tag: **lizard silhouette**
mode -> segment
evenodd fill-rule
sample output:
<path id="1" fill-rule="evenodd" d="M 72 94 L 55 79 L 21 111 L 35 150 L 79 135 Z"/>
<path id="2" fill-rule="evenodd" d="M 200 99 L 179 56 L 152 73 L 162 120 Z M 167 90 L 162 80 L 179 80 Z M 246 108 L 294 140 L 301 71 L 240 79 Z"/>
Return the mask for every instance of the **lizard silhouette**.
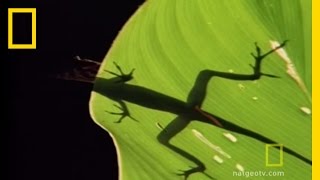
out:
<path id="1" fill-rule="evenodd" d="M 192 121 L 200 121 L 206 123 L 247 136 L 265 143 L 271 144 L 276 142 L 260 134 L 245 128 L 239 126 L 235 124 L 201 109 L 202 104 L 206 96 L 207 86 L 212 77 L 217 77 L 234 80 L 245 81 L 251 81 L 260 79 L 263 76 L 277 78 L 277 76 L 266 74 L 261 72 L 261 64 L 263 59 L 278 49 L 284 47 L 287 41 L 285 41 L 277 47 L 263 54 L 260 47 L 255 42 L 256 54 L 251 53 L 256 63 L 252 66 L 253 70 L 253 74 L 240 74 L 221 72 L 207 69 L 203 70 L 199 73 L 193 86 L 187 98 L 186 102 L 177 99 L 141 86 L 125 84 L 133 78 L 134 68 L 130 73 L 126 74 L 124 73 L 119 65 L 114 63 L 120 74 L 110 71 L 106 71 L 116 76 L 114 78 L 108 79 L 97 77 L 95 79 L 94 91 L 118 103 L 121 106 L 115 105 L 123 112 L 108 112 L 114 115 L 119 115 L 121 116 L 117 122 L 118 124 L 126 117 L 133 119 L 129 112 L 125 102 L 130 102 L 144 107 L 158 110 L 175 114 L 177 115 L 160 133 L 157 137 L 157 140 L 163 145 L 194 163 L 196 166 L 176 174 L 183 176 L 186 180 L 191 174 L 199 172 L 203 173 L 213 180 L 213 178 L 205 173 L 206 168 L 203 162 L 202 162 L 196 157 L 182 149 L 170 143 L 171 139 L 180 132 Z M 312 164 L 312 161 L 296 152 L 284 146 L 283 151 L 297 158 L 310 165 Z"/>

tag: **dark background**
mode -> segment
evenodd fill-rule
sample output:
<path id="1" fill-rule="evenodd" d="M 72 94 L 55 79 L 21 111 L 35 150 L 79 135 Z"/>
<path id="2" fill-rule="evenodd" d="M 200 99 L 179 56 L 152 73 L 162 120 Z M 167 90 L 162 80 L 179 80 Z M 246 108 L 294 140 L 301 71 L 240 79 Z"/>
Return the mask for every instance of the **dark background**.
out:
<path id="1" fill-rule="evenodd" d="M 1 47 L 7 57 L 1 60 L 1 77 L 2 101 L 5 105 L 2 119 L 1 134 L 5 145 L 0 148 L 4 150 L 2 161 L 4 166 L 2 175 L 11 180 L 41 180 L 74 179 L 78 180 L 117 179 L 118 175 L 117 159 L 114 145 L 109 135 L 91 120 L 88 109 L 88 104 L 92 85 L 78 82 L 59 80 L 51 76 L 70 70 L 74 65 L 73 57 L 77 55 L 98 61 L 102 61 L 118 32 L 127 20 L 143 2 L 143 0 L 92 0 L 88 1 L 78 0 L 12 0 L 10 1 L 0 1 L 1 9 L 0 13 L 1 21 L 0 27 L 1 31 Z M 37 8 L 37 50 L 7 50 L 7 7 Z M 29 31 L 25 29 L 20 32 L 15 32 L 18 36 Z M 21 42 L 29 39 L 20 38 Z M 24 22 L 23 18 L 18 21 Z"/>

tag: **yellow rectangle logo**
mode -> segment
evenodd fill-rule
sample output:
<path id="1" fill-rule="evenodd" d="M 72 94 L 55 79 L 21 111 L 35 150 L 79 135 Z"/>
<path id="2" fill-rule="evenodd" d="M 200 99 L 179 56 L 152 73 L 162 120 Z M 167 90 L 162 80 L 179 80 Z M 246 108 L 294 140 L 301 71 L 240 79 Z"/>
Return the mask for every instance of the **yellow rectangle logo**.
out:
<path id="1" fill-rule="evenodd" d="M 36 49 L 36 8 L 8 8 L 8 49 Z M 13 14 L 16 13 L 31 13 L 32 19 L 32 40 L 31 44 L 13 44 Z"/>
<path id="2" fill-rule="evenodd" d="M 283 165 L 283 145 L 281 144 L 266 144 L 266 166 L 269 167 L 282 167 Z M 269 149 L 272 148 L 278 148 L 279 150 L 279 162 L 275 163 L 274 162 L 270 162 L 270 159 L 269 155 L 270 151 Z"/>

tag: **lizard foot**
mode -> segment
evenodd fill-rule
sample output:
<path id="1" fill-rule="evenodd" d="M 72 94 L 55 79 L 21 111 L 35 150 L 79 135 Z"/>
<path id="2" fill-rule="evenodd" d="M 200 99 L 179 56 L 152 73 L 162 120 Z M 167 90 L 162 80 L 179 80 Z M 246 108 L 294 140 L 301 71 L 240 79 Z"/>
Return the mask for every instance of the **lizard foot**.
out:
<path id="1" fill-rule="evenodd" d="M 189 176 L 193 174 L 193 173 L 197 173 L 199 172 L 204 174 L 210 179 L 214 179 L 214 178 L 204 172 L 205 168 L 206 167 L 199 166 L 197 167 L 190 167 L 190 169 L 186 170 L 178 170 L 181 172 L 177 173 L 175 173 L 179 176 L 183 176 L 184 180 L 187 180 Z"/>
<path id="2" fill-rule="evenodd" d="M 115 76 L 121 78 L 115 82 L 117 83 L 131 81 L 129 80 L 133 79 L 133 73 L 135 69 L 133 69 L 130 71 L 131 72 L 127 74 L 123 72 L 120 66 L 115 62 L 113 62 L 113 63 L 117 69 L 120 73 L 121 74 L 118 74 L 114 72 L 108 70 L 104 70 L 107 72 Z"/>
<path id="3" fill-rule="evenodd" d="M 122 111 L 123 112 L 117 112 L 105 111 L 113 115 L 119 115 L 121 116 L 118 121 L 115 121 L 115 123 L 121 123 L 122 120 L 126 117 L 128 117 L 135 121 L 139 121 L 137 120 L 131 116 L 127 108 L 119 106 L 115 104 L 113 105 Z"/>
<path id="4" fill-rule="evenodd" d="M 274 48 L 263 54 L 261 48 L 257 45 L 259 44 L 255 43 L 256 51 L 256 55 L 253 53 L 250 54 L 254 57 L 254 58 L 256 62 L 255 65 L 250 64 L 250 65 L 253 69 L 254 70 L 254 74 L 258 77 L 263 76 L 265 76 L 273 78 L 278 78 L 280 77 L 275 75 L 269 74 L 268 74 L 260 72 L 261 61 L 266 57 L 274 52 L 279 49 L 284 47 L 288 41 L 289 40 L 286 40 L 278 46 Z"/>

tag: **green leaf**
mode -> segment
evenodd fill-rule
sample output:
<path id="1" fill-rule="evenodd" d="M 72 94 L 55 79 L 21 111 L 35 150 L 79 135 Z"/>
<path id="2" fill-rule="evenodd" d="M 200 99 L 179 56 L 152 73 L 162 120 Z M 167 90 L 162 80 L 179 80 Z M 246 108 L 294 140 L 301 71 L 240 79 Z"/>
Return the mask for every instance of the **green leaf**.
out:
<path id="1" fill-rule="evenodd" d="M 310 91 L 311 85 L 311 0 L 306 0 L 187 0 L 149 0 L 142 5 L 130 19 L 119 34 L 104 61 L 97 76 L 103 79 L 110 79 L 114 76 L 104 70 L 119 73 L 113 62 L 117 62 L 126 74 L 134 67 L 133 79 L 126 83 L 148 89 L 185 102 L 199 72 L 204 69 L 241 74 L 251 74 L 253 69 L 248 65 L 255 63 L 250 53 L 255 51 L 254 42 L 257 42 L 264 52 L 271 49 L 270 41 L 278 41 L 289 40 L 285 50 L 291 60 L 290 65 L 278 53 L 273 53 L 265 59 L 262 65 L 262 72 L 279 76 L 279 80 L 265 76 L 256 81 L 237 81 L 220 78 L 212 78 L 207 87 L 207 93 L 202 109 L 239 126 L 258 133 L 296 152 L 307 159 L 311 159 L 311 115 L 300 109 L 311 109 Z M 126 180 L 155 179 L 182 179 L 175 174 L 197 165 L 180 154 L 174 152 L 157 141 L 158 134 L 172 121 L 176 118 L 177 114 L 152 109 L 133 102 L 124 101 L 127 105 L 130 113 L 138 122 L 127 117 L 120 123 L 113 123 L 121 117 L 107 112 L 122 112 L 113 104 L 119 104 L 115 99 L 138 98 L 133 91 L 120 89 L 115 96 L 106 96 L 114 90 L 102 79 L 96 81 L 90 102 L 90 112 L 95 122 L 111 134 L 117 147 L 120 171 L 120 179 Z M 239 172 L 235 165 L 241 165 L 245 171 L 284 171 L 284 177 L 252 177 L 256 179 L 311 179 L 311 165 L 284 151 L 282 167 L 266 167 L 266 143 L 250 137 L 197 121 L 192 121 L 185 129 L 172 138 L 171 143 L 196 157 L 206 165 L 205 173 L 216 179 L 234 179 L 233 172 Z M 269 161 L 277 163 L 279 156 L 276 148 L 270 148 Z M 299 82 L 287 73 L 288 65 L 295 66 L 296 72 L 301 81 Z M 210 179 L 203 173 L 194 173 L 187 179 Z M 230 132 L 238 141 L 233 143 L 222 134 Z M 151 99 L 147 96 L 140 101 L 149 104 L 160 103 Z M 212 145 L 218 146 L 232 158 L 219 153 Z M 218 156 L 223 160 L 222 164 L 214 160 L 213 156 Z M 200 132 L 211 144 L 198 137 Z M 100 91 L 105 90 L 105 95 Z"/>

